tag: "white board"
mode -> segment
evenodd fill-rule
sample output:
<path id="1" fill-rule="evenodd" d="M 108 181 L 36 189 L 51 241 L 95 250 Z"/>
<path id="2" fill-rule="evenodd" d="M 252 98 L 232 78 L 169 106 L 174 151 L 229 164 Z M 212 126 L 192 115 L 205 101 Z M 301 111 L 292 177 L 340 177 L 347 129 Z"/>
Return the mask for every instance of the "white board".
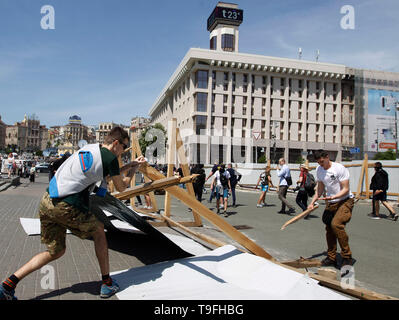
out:
<path id="1" fill-rule="evenodd" d="M 119 285 L 121 289 L 116 295 L 121 300 L 149 299 L 154 300 L 279 300 L 339 300 L 348 298 L 330 289 L 318 285 L 317 281 L 302 274 L 277 265 L 266 259 L 247 253 L 243 253 L 229 244 L 202 255 L 178 260 L 164 262 L 146 266 L 111 273 L 112 277 Z"/>

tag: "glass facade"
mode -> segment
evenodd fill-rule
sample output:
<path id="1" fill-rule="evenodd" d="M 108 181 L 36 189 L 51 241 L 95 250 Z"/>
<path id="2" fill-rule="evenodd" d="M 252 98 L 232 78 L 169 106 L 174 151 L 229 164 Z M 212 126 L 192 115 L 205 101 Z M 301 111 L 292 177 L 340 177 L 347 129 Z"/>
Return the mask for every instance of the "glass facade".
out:
<path id="1" fill-rule="evenodd" d="M 205 134 L 205 131 L 201 132 L 201 130 L 205 130 L 206 128 L 207 117 L 205 116 L 196 116 L 195 119 L 195 124 L 196 134 L 199 135 L 202 133 L 203 134 Z"/>
<path id="2" fill-rule="evenodd" d="M 222 50 L 227 51 L 234 51 L 235 47 L 235 39 L 234 35 L 230 34 L 222 34 L 221 43 L 222 41 Z"/>
<path id="3" fill-rule="evenodd" d="M 207 112 L 207 93 L 198 92 L 196 95 L 196 107 L 197 105 L 196 111 L 201 112 Z"/>
<path id="4" fill-rule="evenodd" d="M 208 71 L 204 70 L 198 70 L 196 74 L 196 87 L 199 88 L 207 89 L 208 87 Z"/>

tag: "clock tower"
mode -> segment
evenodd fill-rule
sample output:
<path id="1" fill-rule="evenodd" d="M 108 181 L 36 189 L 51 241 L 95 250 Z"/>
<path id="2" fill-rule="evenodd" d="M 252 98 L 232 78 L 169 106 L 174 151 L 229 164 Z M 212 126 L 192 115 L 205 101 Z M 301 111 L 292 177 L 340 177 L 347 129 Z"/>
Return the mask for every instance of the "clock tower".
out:
<path id="1" fill-rule="evenodd" d="M 238 9 L 238 5 L 230 3 L 219 2 L 207 20 L 207 28 L 210 33 L 210 49 L 213 50 L 223 51 L 238 52 L 239 29 L 238 29 L 243 20 L 243 10 Z"/>

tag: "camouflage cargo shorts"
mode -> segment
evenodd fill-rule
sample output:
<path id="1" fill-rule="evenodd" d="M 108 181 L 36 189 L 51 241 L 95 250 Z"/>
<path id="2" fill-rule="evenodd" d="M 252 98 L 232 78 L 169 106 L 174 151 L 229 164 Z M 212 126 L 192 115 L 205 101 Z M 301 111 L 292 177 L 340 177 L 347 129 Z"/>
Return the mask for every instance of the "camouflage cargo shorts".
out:
<path id="1" fill-rule="evenodd" d="M 59 253 L 66 248 L 65 239 L 66 241 L 66 229 L 70 230 L 75 235 L 82 239 L 87 239 L 102 225 L 92 213 L 85 213 L 66 203 L 55 199 L 51 199 L 47 191 L 43 196 L 39 205 L 39 213 L 41 224 L 41 239 L 42 243 L 46 244 L 51 255 L 54 255 Z"/>

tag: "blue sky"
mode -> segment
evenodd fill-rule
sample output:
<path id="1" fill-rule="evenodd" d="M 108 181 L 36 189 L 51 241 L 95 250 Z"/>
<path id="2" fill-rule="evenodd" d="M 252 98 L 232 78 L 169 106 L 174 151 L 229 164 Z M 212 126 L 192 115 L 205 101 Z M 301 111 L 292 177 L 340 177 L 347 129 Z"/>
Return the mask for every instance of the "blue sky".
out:
<path id="1" fill-rule="evenodd" d="M 22 120 L 25 114 L 34 114 L 47 126 L 66 124 L 70 115 L 76 114 L 82 117 L 83 124 L 94 125 L 106 121 L 128 124 L 133 116 L 148 116 L 148 111 L 171 75 L 190 47 L 209 48 L 209 34 L 206 28 L 206 21 L 218 1 L 202 0 L 137 1 L 129 0 L 0 0 L 0 114 L 4 123 L 11 124 Z M 243 0 L 235 1 L 244 12 L 244 20 L 240 28 L 240 52 L 296 59 L 299 46 L 303 51 L 302 60 L 314 60 L 316 49 L 320 50 L 320 61 L 347 65 L 355 67 L 399 72 L 399 43 L 397 35 L 399 28 L 399 0 Z M 55 30 L 43 30 L 40 26 L 42 15 L 39 10 L 45 5 L 52 5 L 55 10 Z M 340 27 L 342 15 L 340 11 L 343 5 L 352 5 L 355 10 L 355 30 L 345 30 Z"/>

